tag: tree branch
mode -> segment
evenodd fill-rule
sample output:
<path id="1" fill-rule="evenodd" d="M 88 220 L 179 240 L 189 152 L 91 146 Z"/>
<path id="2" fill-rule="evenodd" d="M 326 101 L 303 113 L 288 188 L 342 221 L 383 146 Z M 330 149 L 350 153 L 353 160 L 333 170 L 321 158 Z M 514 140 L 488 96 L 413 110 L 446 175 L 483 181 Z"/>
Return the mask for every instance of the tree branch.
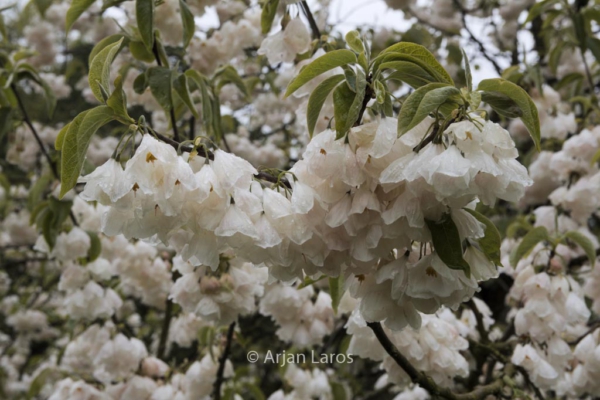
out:
<path id="1" fill-rule="evenodd" d="M 502 74 L 502 68 L 498 64 L 495 59 L 488 54 L 484 45 L 473 33 L 469 28 L 466 22 L 467 11 L 462 5 L 459 0 L 453 0 L 454 3 L 459 10 L 460 10 L 463 27 L 468 34 L 471 40 L 477 44 L 481 53 L 492 65 L 500 77 Z"/>
<path id="2" fill-rule="evenodd" d="M 224 374 L 226 362 L 230 351 L 232 341 L 236 323 L 234 322 L 229 325 L 225 346 L 225 347 L 221 356 L 219 359 L 219 365 L 213 391 L 212 398 L 216 400 L 221 400 L 221 387 L 224 381 Z"/>
<path id="3" fill-rule="evenodd" d="M 399 351 L 387 336 L 379 322 L 369 322 L 367 324 L 373 331 L 378 340 L 384 349 L 405 372 L 410 378 L 413 383 L 417 384 L 425 389 L 434 397 L 441 397 L 450 400 L 480 400 L 497 393 L 501 391 L 503 387 L 503 380 L 499 379 L 488 385 L 481 386 L 468 393 L 460 394 L 455 393 L 448 389 L 438 386 L 432 379 L 422 372 L 416 369 L 404 355 L 399 352 Z"/>
<path id="4" fill-rule="evenodd" d="M 175 115 L 174 109 L 172 104 L 169 112 L 170 120 L 172 126 L 173 132 L 173 138 L 177 141 L 179 141 L 179 134 L 177 125 L 177 121 Z M 154 44 L 152 49 L 156 62 L 159 67 L 162 66 L 162 62 L 159 55 L 158 51 L 157 42 L 155 38 Z M 165 67 L 170 68 L 169 64 Z"/>
<path id="5" fill-rule="evenodd" d="M 167 297 L 165 309 L 165 316 L 164 316 L 162 328 L 157 351 L 157 358 L 162 359 L 165 357 L 166 345 L 169 334 L 170 325 L 172 317 L 173 305 L 173 301 Z"/>
<path id="6" fill-rule="evenodd" d="M 29 128 L 33 135 L 42 153 L 46 159 L 50 167 L 54 177 L 60 182 L 60 178 L 56 164 L 52 159 L 46 149 L 37 131 L 33 125 L 22 100 L 18 92 L 16 85 L 13 82 L 10 87 L 16 99 L 24 121 Z M 69 216 L 74 226 L 78 226 L 78 223 L 71 209 L 69 212 Z"/>
<path id="7" fill-rule="evenodd" d="M 320 39 L 321 35 L 320 31 L 315 20 L 313 15 L 306 1 L 300 1 L 300 6 L 308 21 L 315 39 Z"/>

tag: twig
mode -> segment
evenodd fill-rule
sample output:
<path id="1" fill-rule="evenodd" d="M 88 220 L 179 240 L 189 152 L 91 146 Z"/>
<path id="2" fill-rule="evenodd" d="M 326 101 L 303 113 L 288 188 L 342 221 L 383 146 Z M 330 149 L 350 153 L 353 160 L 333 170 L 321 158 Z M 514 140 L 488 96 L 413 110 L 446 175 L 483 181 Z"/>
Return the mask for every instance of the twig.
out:
<path id="1" fill-rule="evenodd" d="M 218 368 L 213 390 L 212 398 L 216 400 L 221 400 L 221 387 L 224 381 L 224 374 L 225 366 L 230 350 L 236 323 L 234 322 L 229 325 L 224 351 L 219 359 L 219 368 Z"/>
<path id="2" fill-rule="evenodd" d="M 461 13 L 461 19 L 463 26 L 465 30 L 468 34 L 471 40 L 477 44 L 481 53 L 492 65 L 500 77 L 502 74 L 502 68 L 498 64 L 495 59 L 488 54 L 484 45 L 473 33 L 468 27 L 466 20 L 467 10 L 460 4 L 459 0 L 452 0 Z"/>
<path id="3" fill-rule="evenodd" d="M 495 394 L 501 391 L 503 387 L 503 382 L 501 378 L 488 385 L 481 386 L 468 393 L 460 394 L 455 393 L 448 389 L 439 386 L 429 377 L 422 372 L 416 369 L 405 356 L 401 354 L 385 333 L 380 323 L 375 322 L 366 323 L 373 331 L 379 342 L 386 351 L 394 360 L 406 373 L 413 383 L 418 384 L 430 393 L 435 398 L 436 396 L 451 400 L 478 400 L 486 398 L 487 396 Z"/>
<path id="4" fill-rule="evenodd" d="M 177 121 L 175 115 L 174 109 L 172 104 L 169 111 L 170 121 L 172 126 L 173 132 L 173 138 L 177 141 L 179 141 L 179 134 L 177 126 Z M 162 66 L 162 62 L 160 58 L 160 56 L 158 52 L 157 42 L 155 39 L 154 44 L 152 50 L 157 64 L 160 68 Z M 169 64 L 165 67 L 170 68 Z"/>
<path id="5" fill-rule="evenodd" d="M 483 317 L 472 298 L 469 301 L 465 303 L 472 311 L 474 313 L 476 320 L 477 330 L 480 336 L 480 340 L 484 343 L 489 343 L 488 333 L 484 326 Z"/>
<path id="6" fill-rule="evenodd" d="M 24 121 L 31 131 L 42 153 L 46 159 L 50 167 L 54 177 L 60 182 L 60 176 L 59 176 L 56 164 L 51 158 L 39 136 L 38 132 L 33 125 L 22 100 L 14 83 L 11 83 L 10 87 L 16 99 Z M 77 221 L 71 209 L 69 215 L 72 222 L 74 226 L 78 226 Z"/>
<path id="7" fill-rule="evenodd" d="M 313 15 L 306 1 L 301 1 L 300 6 L 306 17 L 308 21 L 315 39 L 320 39 L 321 35 L 320 31 L 315 20 Z"/>
<path id="8" fill-rule="evenodd" d="M 165 309 L 165 316 L 164 316 L 162 328 L 157 351 L 157 358 L 162 359 L 165 357 L 166 345 L 169 334 L 169 330 L 172 316 L 173 306 L 173 301 L 167 297 Z"/>
<path id="9" fill-rule="evenodd" d="M 16 99 L 24 121 L 31 131 L 37 142 L 39 146 L 42 153 L 46 159 L 51 169 L 53 174 L 56 179 L 60 179 L 58 173 L 56 165 L 54 161 L 50 156 L 46 149 L 30 119 L 22 100 L 14 83 L 11 83 L 10 87 Z"/>

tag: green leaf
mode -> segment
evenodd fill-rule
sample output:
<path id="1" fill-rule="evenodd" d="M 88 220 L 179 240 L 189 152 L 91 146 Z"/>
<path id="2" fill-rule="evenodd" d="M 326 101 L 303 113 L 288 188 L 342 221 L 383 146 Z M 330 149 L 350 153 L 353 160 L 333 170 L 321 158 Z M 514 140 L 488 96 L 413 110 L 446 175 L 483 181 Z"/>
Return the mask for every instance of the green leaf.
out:
<path id="1" fill-rule="evenodd" d="M 378 80 L 374 82 L 376 98 L 377 103 L 382 104 L 384 104 L 387 91 L 385 85 L 380 81 Z"/>
<path id="2" fill-rule="evenodd" d="M 80 114 L 70 123 L 62 144 L 61 151 L 61 187 L 60 198 L 62 198 L 68 191 L 74 187 L 80 174 L 91 138 L 99 128 L 114 119 L 115 115 L 112 109 L 107 106 L 98 106 L 98 107 L 85 111 Z"/>
<path id="3" fill-rule="evenodd" d="M 35 67 L 27 63 L 19 63 L 17 70 L 19 74 L 19 78 L 20 80 L 23 76 L 32 80 L 41 87 L 44 93 L 45 98 L 46 102 L 46 111 L 49 118 L 52 118 L 56 107 L 56 98 L 53 90 L 44 79 L 41 78 L 37 71 Z"/>
<path id="4" fill-rule="evenodd" d="M 149 51 L 152 51 L 154 40 L 154 20 L 155 4 L 154 0 L 136 0 L 135 9 L 136 19 L 141 39 L 144 44 Z"/>
<path id="5" fill-rule="evenodd" d="M 510 263 L 514 268 L 520 260 L 525 256 L 539 243 L 543 241 L 548 241 L 550 240 L 546 227 L 540 226 L 532 229 L 525 235 L 515 250 L 511 253 L 510 258 Z"/>
<path id="6" fill-rule="evenodd" d="M 332 400 L 347 400 L 347 395 L 346 391 L 341 383 L 338 382 L 330 381 L 330 385 L 332 394 Z"/>
<path id="7" fill-rule="evenodd" d="M 536 3 L 530 8 L 528 16 L 525 22 L 526 23 L 530 22 L 534 19 L 539 16 L 559 1 L 557 0 L 546 0 Z"/>
<path id="8" fill-rule="evenodd" d="M 66 134 L 71 124 L 72 123 L 68 123 L 60 130 L 55 140 L 55 150 L 60 151 L 62 148 Z"/>
<path id="9" fill-rule="evenodd" d="M 433 245 L 436 252 L 440 258 L 450 269 L 463 270 L 466 276 L 470 278 L 470 267 L 463 257 L 463 249 L 458 229 L 452 219 L 450 214 L 444 214 L 439 222 L 425 219 L 425 221 L 431 233 Z"/>
<path id="10" fill-rule="evenodd" d="M 478 90 L 486 92 L 493 92 L 500 93 L 508 97 L 515 102 L 522 112 L 521 119 L 532 137 L 536 147 L 539 152 L 541 139 L 540 124 L 537 108 L 525 90 L 518 86 L 510 82 L 498 78 L 496 79 L 489 79 L 481 81 L 478 87 Z"/>
<path id="11" fill-rule="evenodd" d="M 88 79 L 90 87 L 97 100 L 103 103 L 104 101 L 101 86 L 108 89 L 110 84 L 109 80 L 110 78 L 110 67 L 124 39 L 122 37 L 120 40 L 107 46 L 96 55 L 90 64 L 89 74 Z"/>
<path id="12" fill-rule="evenodd" d="M 307 108 L 307 124 L 310 137 L 312 138 L 317 121 L 324 103 L 332 90 L 338 84 L 344 79 L 344 75 L 340 74 L 329 77 L 322 82 L 314 89 L 309 98 Z"/>
<path id="13" fill-rule="evenodd" d="M 592 267 L 594 267 L 596 259 L 596 250 L 592 242 L 583 234 L 577 231 L 569 231 L 561 238 L 561 242 L 563 242 L 567 239 L 571 240 L 582 248 L 586 254 L 590 262 Z"/>
<path id="14" fill-rule="evenodd" d="M 48 378 L 53 372 L 53 368 L 48 367 L 44 369 L 40 372 L 37 375 L 30 384 L 29 389 L 27 393 L 26 399 L 31 400 L 37 397 L 40 393 L 46 382 Z"/>
<path id="15" fill-rule="evenodd" d="M 590 162 L 590 166 L 592 166 L 598 162 L 599 160 L 600 162 L 600 149 L 598 149 L 593 156 Z"/>
<path id="16" fill-rule="evenodd" d="M 92 231 L 86 231 L 86 232 L 90 238 L 90 247 L 88 251 L 88 262 L 92 262 L 97 259 L 100 255 L 102 249 L 101 242 L 97 233 Z"/>
<path id="17" fill-rule="evenodd" d="M 172 72 L 169 68 L 156 66 L 155 67 L 151 67 L 147 70 L 149 86 L 154 97 L 166 112 L 171 110 L 173 106 L 172 99 Z"/>
<path id="18" fill-rule="evenodd" d="M 74 23 L 96 0 L 73 0 L 66 14 L 65 29 L 68 33 Z"/>
<path id="19" fill-rule="evenodd" d="M 147 49 L 144 43 L 140 41 L 130 41 L 129 45 L 129 49 L 134 58 L 138 60 L 150 63 L 154 61 L 155 59 L 154 55 L 151 51 Z"/>
<path id="20" fill-rule="evenodd" d="M 226 84 L 231 83 L 235 85 L 246 98 L 248 98 L 250 94 L 246 85 L 240 76 L 235 68 L 230 65 L 227 65 L 217 70 L 213 79 L 218 81 L 217 89 L 219 90 Z"/>
<path id="21" fill-rule="evenodd" d="M 127 108 L 127 104 L 125 94 L 123 90 L 123 78 L 120 74 L 114 81 L 114 89 L 112 93 L 106 102 L 107 106 L 113 110 L 117 117 L 120 117 L 121 121 L 125 123 L 134 123 L 135 121 L 128 115 Z"/>
<path id="22" fill-rule="evenodd" d="M 99 52 L 109 45 L 115 43 L 124 38 L 123 34 L 115 34 L 110 36 L 106 37 L 97 43 L 93 48 L 88 57 L 88 64 L 91 65 L 92 61 Z"/>
<path id="23" fill-rule="evenodd" d="M 191 97 L 187 78 L 185 74 L 181 74 L 173 83 L 174 88 L 176 92 L 192 113 L 197 120 L 199 118 L 199 114 Z"/>
<path id="24" fill-rule="evenodd" d="M 343 137 L 357 121 L 360 116 L 359 114 L 361 110 L 365 95 L 366 87 L 367 83 L 365 73 L 358 67 L 356 74 L 356 93 L 353 92 L 348 85 L 339 85 L 335 90 L 333 96 L 335 125 L 337 134 L 336 139 Z"/>
<path id="25" fill-rule="evenodd" d="M 27 201 L 27 209 L 31 212 L 44 197 L 44 193 L 54 179 L 53 175 L 51 173 L 47 173 L 40 176 L 31 186 L 29 190 Z"/>
<path id="26" fill-rule="evenodd" d="M 179 4 L 182 22 L 183 30 L 183 47 L 187 48 L 190 42 L 194 35 L 195 31 L 195 23 L 193 14 L 185 1 L 179 0 Z"/>
<path id="27" fill-rule="evenodd" d="M 356 97 L 356 95 L 347 84 L 338 85 L 333 92 L 334 116 L 336 133 L 337 131 L 336 140 L 343 136 L 345 127 L 347 126 L 348 112 L 352 105 Z M 343 132 L 341 136 L 339 132 Z"/>
<path id="28" fill-rule="evenodd" d="M 398 119 L 398 131 L 399 135 L 403 135 L 422 121 L 431 113 L 434 112 L 441 106 L 448 101 L 456 103 L 460 100 L 460 91 L 456 88 L 443 83 L 431 83 L 418 89 L 409 96 L 403 104 Z"/>
<path id="29" fill-rule="evenodd" d="M 279 0 L 266 0 L 263 6 L 261 16 L 261 29 L 263 34 L 267 34 L 271 29 L 279 4 Z"/>
<path id="30" fill-rule="evenodd" d="M 346 42 L 350 48 L 358 54 L 364 53 L 365 48 L 360 36 L 359 32 L 355 30 L 353 30 L 348 32 L 345 36 L 345 38 Z"/>
<path id="31" fill-rule="evenodd" d="M 470 93 L 472 90 L 472 75 L 469 61 L 467 56 L 463 48 L 461 48 L 461 51 L 464 64 L 465 76 L 466 81 L 468 90 Z"/>
<path id="32" fill-rule="evenodd" d="M 148 86 L 148 75 L 145 70 L 144 72 L 140 73 L 134 80 L 133 84 L 133 88 L 135 93 L 140 94 L 144 93 L 146 89 Z"/>
<path id="33" fill-rule="evenodd" d="M 343 275 L 340 274 L 337 278 L 329 278 L 329 286 L 330 294 L 332 301 L 332 307 L 336 315 L 337 313 L 338 307 L 341 299 L 344 293 L 344 282 Z"/>
<path id="34" fill-rule="evenodd" d="M 500 93 L 490 92 L 472 92 L 475 93 L 481 93 L 481 100 L 488 104 L 490 107 L 500 115 L 507 118 L 517 118 L 522 115 L 522 111 L 514 101 L 508 97 Z"/>
<path id="35" fill-rule="evenodd" d="M 342 49 L 328 52 L 321 56 L 302 68 L 297 76 L 289 84 L 284 97 L 287 97 L 293 93 L 309 81 L 321 74 L 338 67 L 352 63 L 356 63 L 357 59 L 355 54 L 351 50 Z"/>
<path id="36" fill-rule="evenodd" d="M 419 65 L 429 67 L 433 72 L 433 76 L 439 79 L 439 81 L 454 85 L 454 83 L 451 77 L 445 69 L 440 64 L 432 53 L 423 46 L 417 44 L 406 42 L 400 42 L 389 47 L 381 52 L 377 58 L 379 62 L 384 61 L 387 56 L 391 55 L 408 56 L 419 61 Z M 376 69 L 378 65 L 376 61 Z"/>
<path id="37" fill-rule="evenodd" d="M 587 37 L 587 46 L 588 48 L 596 59 L 599 64 L 600 62 L 600 40 L 596 38 L 591 37 Z"/>
<path id="38" fill-rule="evenodd" d="M 394 69 L 395 71 L 386 78 L 389 80 L 398 80 L 406 83 L 415 89 L 417 89 L 427 84 L 436 82 L 436 79 L 432 76 L 424 69 L 417 64 L 407 61 L 392 61 L 383 63 L 380 66 L 380 70 L 387 69 Z"/>
<path id="39" fill-rule="evenodd" d="M 482 214 L 474 210 L 467 208 L 463 208 L 485 226 L 484 237 L 479 239 L 478 242 L 483 252 L 489 260 L 498 266 L 501 264 L 501 253 L 500 248 L 502 239 L 500 233 L 492 221 L 491 221 Z"/>

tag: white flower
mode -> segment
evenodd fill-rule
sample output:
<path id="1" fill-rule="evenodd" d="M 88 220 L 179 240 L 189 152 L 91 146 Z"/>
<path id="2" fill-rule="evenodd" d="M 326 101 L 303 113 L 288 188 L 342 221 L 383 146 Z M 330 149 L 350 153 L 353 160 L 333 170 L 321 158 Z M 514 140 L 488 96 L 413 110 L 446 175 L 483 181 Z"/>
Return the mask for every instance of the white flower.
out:
<path id="1" fill-rule="evenodd" d="M 305 25 L 300 18 L 293 18 L 283 30 L 275 34 L 264 39 L 258 51 L 258 54 L 267 56 L 270 64 L 276 64 L 282 62 L 292 62 L 296 55 L 308 51 L 311 41 L 310 33 Z"/>
<path id="2" fill-rule="evenodd" d="M 94 377 L 103 382 L 108 383 L 112 381 L 119 381 L 128 378 L 138 369 L 143 358 L 147 357 L 147 351 L 143 342 L 138 339 L 134 338 L 129 339 L 122 334 L 118 333 L 114 339 L 105 343 L 96 356 L 94 362 L 95 366 Z"/>

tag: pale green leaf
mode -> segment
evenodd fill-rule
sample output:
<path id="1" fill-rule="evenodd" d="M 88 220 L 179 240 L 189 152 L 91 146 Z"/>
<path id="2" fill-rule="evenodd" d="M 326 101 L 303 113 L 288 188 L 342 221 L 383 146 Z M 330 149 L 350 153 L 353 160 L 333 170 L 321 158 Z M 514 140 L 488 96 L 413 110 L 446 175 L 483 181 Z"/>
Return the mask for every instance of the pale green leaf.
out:
<path id="1" fill-rule="evenodd" d="M 600 39 L 595 38 L 591 37 L 587 37 L 587 46 L 599 64 L 600 64 Z"/>
<path id="2" fill-rule="evenodd" d="M 151 50 L 148 50 L 144 43 L 140 41 L 130 41 L 129 45 L 129 49 L 134 58 L 138 60 L 150 63 L 154 61 L 155 57 Z"/>
<path id="3" fill-rule="evenodd" d="M 66 134 L 72 122 L 67 124 L 59 131 L 59 132 L 55 140 L 55 150 L 60 151 L 62 148 Z"/>
<path id="4" fill-rule="evenodd" d="M 340 85 L 334 92 L 334 112 L 336 131 L 336 138 L 338 139 L 344 136 L 358 120 L 360 117 L 360 113 L 364 99 L 367 85 L 365 73 L 358 67 L 356 74 L 356 91 L 354 94 L 347 85 Z M 341 87 L 346 87 L 352 95 L 349 95 L 347 91 L 337 90 Z M 346 96 L 346 99 L 340 99 L 340 96 Z"/>
<path id="5" fill-rule="evenodd" d="M 364 45 L 361 39 L 360 34 L 358 31 L 354 30 L 348 32 L 345 36 L 346 43 L 349 45 L 347 46 L 358 54 L 364 53 L 365 49 Z"/>
<path id="6" fill-rule="evenodd" d="M 398 119 L 398 131 L 401 136 L 417 125 L 422 121 L 431 113 L 436 111 L 441 106 L 448 101 L 454 103 L 460 102 L 460 92 L 457 88 L 441 83 L 432 83 L 418 89 L 409 96 L 403 104 Z"/>
<path id="7" fill-rule="evenodd" d="M 389 47 L 381 52 L 377 58 L 381 62 L 387 59 L 391 61 L 387 56 L 392 55 L 408 56 L 419 61 L 419 65 L 428 67 L 433 71 L 432 75 L 440 80 L 438 81 L 454 85 L 454 83 L 451 77 L 448 73 L 441 65 L 430 51 L 423 46 L 414 43 L 404 42 L 400 42 Z M 378 65 L 376 61 L 376 69 Z"/>
<path id="8" fill-rule="evenodd" d="M 387 92 L 385 86 L 381 81 L 377 80 L 374 85 L 375 86 L 375 90 L 376 98 L 377 103 L 382 104 L 385 102 L 385 97 Z"/>
<path id="9" fill-rule="evenodd" d="M 483 252 L 489 260 L 498 266 L 501 264 L 501 253 L 500 248 L 502 239 L 500 233 L 492 221 L 491 221 L 482 214 L 474 210 L 467 208 L 463 209 L 468 212 L 480 222 L 485 224 L 484 237 L 477 240 Z"/>
<path id="10" fill-rule="evenodd" d="M 507 118 L 517 118 L 522 115 L 522 111 L 514 101 L 508 97 L 500 93 L 490 92 L 472 92 L 475 93 L 480 93 L 481 100 L 486 103 L 495 111 L 500 115 Z"/>
<path id="11" fill-rule="evenodd" d="M 522 112 L 521 119 L 532 137 L 536 147 L 539 152 L 541 139 L 540 124 L 537 107 L 524 89 L 508 81 L 498 78 L 496 79 L 489 79 L 481 81 L 478 87 L 478 91 L 500 93 L 508 97 L 515 102 Z"/>
<path id="12" fill-rule="evenodd" d="M 91 139 L 98 129 L 115 118 L 115 114 L 111 108 L 107 106 L 98 106 L 98 107 L 85 111 L 80 114 L 71 122 L 67 131 L 64 137 L 61 149 L 61 198 L 71 189 L 75 186 L 79 177 Z"/>
<path id="13" fill-rule="evenodd" d="M 104 102 L 101 86 L 107 89 L 110 87 L 109 77 L 110 71 L 110 67 L 124 39 L 122 37 L 120 40 L 107 46 L 103 49 L 95 56 L 90 65 L 88 79 L 91 90 L 98 101 Z"/>
<path id="14" fill-rule="evenodd" d="M 531 8 L 530 8 L 528 16 L 525 22 L 526 23 L 530 22 L 534 19 L 539 16 L 557 3 L 558 3 L 558 0 L 545 0 L 543 1 L 535 3 Z"/>
<path id="15" fill-rule="evenodd" d="M 510 258 L 510 263 L 513 267 L 536 246 L 539 242 L 550 240 L 546 227 L 540 226 L 532 229 L 525 235 L 515 250 L 511 253 Z"/>
<path id="16" fill-rule="evenodd" d="M 131 123 L 136 122 L 128 115 L 127 108 L 127 103 L 124 90 L 123 89 L 123 78 L 120 74 L 114 81 L 114 89 L 110 96 L 107 100 L 106 104 L 113 110 L 115 114 L 122 122 L 127 123 Z"/>
<path id="17" fill-rule="evenodd" d="M 74 23 L 96 0 L 73 0 L 66 14 L 65 26 L 65 30 L 68 32 L 71 28 Z"/>
<path id="18" fill-rule="evenodd" d="M 195 31 L 195 23 L 193 14 L 185 1 L 179 0 L 179 4 L 182 22 L 183 30 L 183 47 L 187 48 L 190 42 L 194 35 Z"/>
<path id="19" fill-rule="evenodd" d="M 440 221 L 425 220 L 431 234 L 434 249 L 441 260 L 451 269 L 460 270 L 464 271 L 466 276 L 470 278 L 470 267 L 467 261 L 463 257 L 463 249 L 458 229 L 452 219 L 450 214 L 444 214 Z"/>
<path id="20" fill-rule="evenodd" d="M 97 233 L 92 231 L 86 231 L 86 232 L 90 238 L 90 247 L 88 251 L 88 262 L 92 262 L 98 258 L 100 256 L 102 247 L 100 239 Z"/>
<path id="21" fill-rule="evenodd" d="M 290 95 L 309 81 L 321 74 L 341 66 L 353 63 L 356 63 L 357 59 L 355 54 L 351 50 L 342 49 L 340 50 L 335 50 L 324 54 L 302 68 L 297 76 L 289 84 L 285 94 L 285 98 Z"/>
<path id="22" fill-rule="evenodd" d="M 104 38 L 97 43 L 93 48 L 88 57 L 88 64 L 92 65 L 91 64 L 96 55 L 106 47 L 119 41 L 125 37 L 121 34 L 115 34 Z"/>
<path id="23" fill-rule="evenodd" d="M 341 275 L 336 278 L 329 278 L 329 286 L 330 294 L 332 301 L 332 307 L 336 315 L 338 308 L 341 299 L 344 293 L 344 282 L 343 275 L 339 274 Z"/>
<path id="24" fill-rule="evenodd" d="M 240 76 L 235 68 L 230 65 L 228 65 L 219 69 L 215 74 L 214 79 L 218 81 L 217 87 L 219 90 L 226 84 L 231 83 L 235 85 L 240 91 L 247 99 L 249 96 L 249 92 L 247 87 L 243 80 Z"/>
<path id="25" fill-rule="evenodd" d="M 314 130 L 323 105 L 333 88 L 337 85 L 344 79 L 344 75 L 339 74 L 329 77 L 322 82 L 314 89 L 309 98 L 307 108 L 307 125 L 310 137 L 314 134 Z"/>
<path id="26" fill-rule="evenodd" d="M 592 267 L 594 267 L 596 259 L 596 250 L 593 244 L 588 237 L 581 233 L 577 231 L 570 231 L 565 233 L 561 241 L 568 239 L 572 241 L 582 248 L 586 254 L 590 262 Z"/>
<path id="27" fill-rule="evenodd" d="M 262 10 L 261 17 L 261 29 L 263 34 L 267 34 L 271 29 L 279 4 L 279 0 L 265 0 Z"/>
<path id="28" fill-rule="evenodd" d="M 154 43 L 154 22 L 155 4 L 154 0 L 135 0 L 135 14 L 139 32 L 142 41 L 148 50 L 151 51 Z"/>
<path id="29" fill-rule="evenodd" d="M 178 78 L 173 81 L 173 86 L 176 92 L 192 113 L 195 118 L 199 119 L 199 114 L 196 108 L 193 100 L 190 93 L 189 88 L 187 76 L 184 74 L 180 74 Z"/>
<path id="30" fill-rule="evenodd" d="M 173 106 L 171 89 L 172 91 L 172 72 L 169 68 L 157 66 L 151 67 L 147 70 L 149 86 L 154 97 L 166 112 L 171 110 Z"/>
<path id="31" fill-rule="evenodd" d="M 471 92 L 472 90 L 472 75 L 469 61 L 466 53 L 463 48 L 461 48 L 462 56 L 464 65 L 465 75 L 468 91 Z"/>
<path id="32" fill-rule="evenodd" d="M 427 84 L 436 82 L 436 79 L 432 76 L 424 69 L 417 64 L 407 61 L 392 61 L 390 62 L 386 62 L 380 65 L 380 69 L 391 69 L 396 70 L 386 78 L 389 80 L 398 80 L 406 83 L 415 89 L 417 89 Z"/>
<path id="33" fill-rule="evenodd" d="M 337 132 L 336 139 L 338 139 L 344 135 L 347 124 L 348 116 L 348 112 L 352 105 L 356 97 L 356 93 L 351 90 L 347 84 L 341 84 L 336 87 L 333 93 L 334 116 L 336 132 Z"/>

